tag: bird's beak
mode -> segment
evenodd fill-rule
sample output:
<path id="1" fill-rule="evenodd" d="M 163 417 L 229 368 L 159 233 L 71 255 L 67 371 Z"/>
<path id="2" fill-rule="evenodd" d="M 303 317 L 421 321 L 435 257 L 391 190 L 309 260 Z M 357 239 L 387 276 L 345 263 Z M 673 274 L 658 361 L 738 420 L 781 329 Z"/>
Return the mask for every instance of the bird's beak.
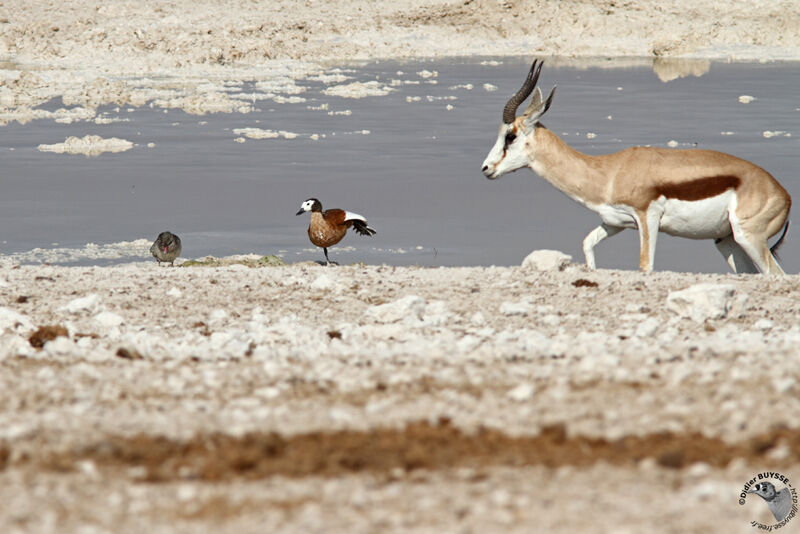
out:
<path id="1" fill-rule="evenodd" d="M 301 215 L 306 211 L 302 209 L 301 209 L 295 214 L 298 215 L 298 216 Z"/>

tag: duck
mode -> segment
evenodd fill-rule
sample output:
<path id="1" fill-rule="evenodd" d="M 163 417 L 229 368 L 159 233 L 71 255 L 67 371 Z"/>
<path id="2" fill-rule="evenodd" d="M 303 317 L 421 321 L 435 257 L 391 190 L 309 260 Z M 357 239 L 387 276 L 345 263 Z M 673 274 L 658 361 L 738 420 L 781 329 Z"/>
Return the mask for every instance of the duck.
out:
<path id="1" fill-rule="evenodd" d="M 328 255 L 328 248 L 340 242 L 346 234 L 347 230 L 352 226 L 359 235 L 372 236 L 377 232 L 368 225 L 366 219 L 361 215 L 340 209 L 330 209 L 323 211 L 321 202 L 315 198 L 309 198 L 302 203 L 296 215 L 301 215 L 307 212 L 311 212 L 311 219 L 308 229 L 308 235 L 312 244 L 323 249 L 326 261 L 326 265 L 331 266 L 331 262 Z"/>
<path id="2" fill-rule="evenodd" d="M 159 234 L 150 249 L 151 254 L 157 259 L 159 267 L 162 262 L 170 262 L 170 266 L 174 266 L 174 260 L 180 255 L 182 248 L 181 240 L 178 236 L 168 231 L 164 231 Z"/>

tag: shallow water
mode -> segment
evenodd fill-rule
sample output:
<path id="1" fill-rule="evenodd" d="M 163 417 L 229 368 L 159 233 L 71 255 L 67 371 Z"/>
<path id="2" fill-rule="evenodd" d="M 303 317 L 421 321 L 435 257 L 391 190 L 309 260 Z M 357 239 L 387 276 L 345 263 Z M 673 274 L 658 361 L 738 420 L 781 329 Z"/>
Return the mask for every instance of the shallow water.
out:
<path id="1" fill-rule="evenodd" d="M 153 238 L 164 229 L 182 236 L 185 257 L 245 253 L 282 254 L 287 261 L 320 260 L 323 252 L 312 249 L 305 232 L 309 218 L 294 215 L 303 199 L 317 196 L 326 208 L 339 207 L 365 215 L 378 234 L 370 239 L 352 233 L 329 253 L 342 264 L 360 261 L 405 265 L 517 265 L 531 249 L 556 248 L 583 262 L 582 239 L 600 221 L 594 213 L 578 205 L 526 168 L 491 183 L 480 174 L 480 164 L 494 142 L 504 103 L 522 82 L 529 64 L 521 58 L 471 58 L 460 60 L 385 62 L 346 67 L 350 81 L 409 82 L 388 95 L 353 99 L 325 95 L 323 82 L 302 80 L 306 102 L 291 104 L 257 101 L 260 111 L 247 114 L 190 115 L 181 111 L 144 108 L 102 111 L 131 121 L 102 125 L 80 122 L 65 125 L 43 120 L 1 127 L 0 251 L 8 255 L 36 248 L 73 247 Z M 800 110 L 800 63 L 745 64 L 712 63 L 706 74 L 662 82 L 651 67 L 579 67 L 546 63 L 540 81 L 543 91 L 558 83 L 556 99 L 543 122 L 572 146 L 589 154 L 607 153 L 635 144 L 694 146 L 725 151 L 755 162 L 773 174 L 795 198 L 799 198 L 798 161 Z M 693 241 L 659 235 L 655 269 L 727 273 L 727 266 L 710 241 Z M 89 158 L 39 152 L 35 147 L 89 134 L 123 138 L 138 144 L 130 151 Z M 633 269 L 638 267 L 638 235 L 628 230 L 596 247 L 598 267 Z M 234 129 L 250 127 L 299 133 L 296 139 L 249 139 L 239 144 Z M 791 231 L 781 254 L 786 272 L 800 271 L 800 250 Z M 77 256 L 79 263 L 130 261 L 132 257 L 104 260 Z M 792 134 L 764 138 L 764 131 L 782 131 Z M 740 94 L 757 97 L 751 104 L 739 103 Z M 253 92 L 250 84 L 240 84 L 231 91 Z M 326 103 L 329 109 L 309 109 Z M 439 73 L 428 78 L 422 71 Z"/>

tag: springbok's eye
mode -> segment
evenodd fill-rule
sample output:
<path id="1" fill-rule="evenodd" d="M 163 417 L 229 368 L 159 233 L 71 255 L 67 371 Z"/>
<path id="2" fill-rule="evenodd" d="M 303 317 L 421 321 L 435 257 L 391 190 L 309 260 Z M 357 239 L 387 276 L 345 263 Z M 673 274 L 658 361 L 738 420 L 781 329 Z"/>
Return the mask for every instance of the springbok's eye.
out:
<path id="1" fill-rule="evenodd" d="M 509 146 L 512 142 L 513 143 L 516 138 L 516 134 L 513 132 L 508 132 L 505 137 L 505 146 Z"/>

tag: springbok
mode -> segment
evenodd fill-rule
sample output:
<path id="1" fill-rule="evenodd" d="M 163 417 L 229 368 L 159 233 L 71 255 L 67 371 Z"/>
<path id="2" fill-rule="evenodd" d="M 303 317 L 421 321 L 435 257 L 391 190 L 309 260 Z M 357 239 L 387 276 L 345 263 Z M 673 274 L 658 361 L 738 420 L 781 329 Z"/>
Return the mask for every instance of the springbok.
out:
<path id="1" fill-rule="evenodd" d="M 497 141 L 482 164 L 482 173 L 492 181 L 505 174 L 527 166 L 569 197 L 599 214 L 602 224 L 589 233 L 582 243 L 587 267 L 595 269 L 594 246 L 626 228 L 638 228 L 640 242 L 639 268 L 644 271 L 652 271 L 658 232 L 695 239 L 712 239 L 734 272 L 784 273 L 773 254 L 782 243 L 788 229 L 788 217 L 791 205 L 790 195 L 768 172 L 748 161 L 717 151 L 667 149 L 648 147 L 631 147 L 611 154 L 596 156 L 586 155 L 572 148 L 538 121 L 552 104 L 555 86 L 545 100 L 536 85 L 543 62 L 534 61 L 523 86 L 505 105 Z M 523 115 L 516 118 L 516 109 L 533 91 L 533 97 Z M 783 228 L 783 233 L 771 249 L 767 240 Z"/>

